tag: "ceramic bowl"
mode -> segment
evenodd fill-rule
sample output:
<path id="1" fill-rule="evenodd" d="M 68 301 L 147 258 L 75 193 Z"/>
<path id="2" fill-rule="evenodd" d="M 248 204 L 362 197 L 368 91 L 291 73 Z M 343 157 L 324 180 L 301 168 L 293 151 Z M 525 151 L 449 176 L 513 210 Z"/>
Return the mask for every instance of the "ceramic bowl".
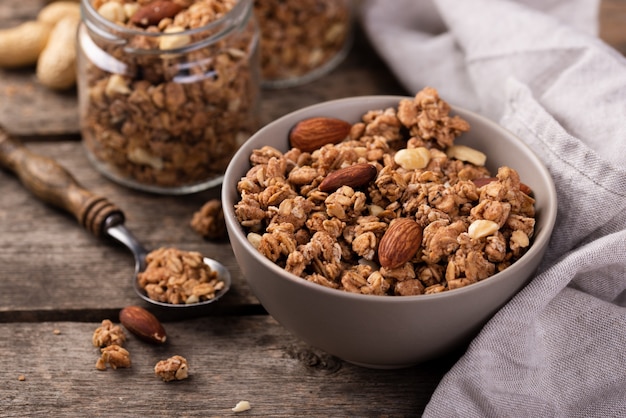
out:
<path id="1" fill-rule="evenodd" d="M 539 158 L 517 137 L 490 120 L 472 112 L 452 106 L 452 114 L 458 114 L 470 123 L 471 129 L 454 141 L 483 151 L 488 157 L 487 167 L 494 173 L 501 164 L 517 169 L 523 182 L 532 188 L 536 201 L 536 226 L 533 242 L 527 253 L 507 269 L 482 281 L 462 288 L 431 295 L 405 296 L 378 296 L 355 294 L 318 285 L 289 273 L 260 254 L 246 238 L 246 234 L 235 217 L 233 207 L 240 198 L 236 186 L 250 167 L 249 158 L 253 150 L 268 144 L 284 152 L 288 149 L 288 132 L 300 120 L 317 116 L 335 117 L 354 123 L 367 111 L 397 106 L 401 96 L 365 96 L 330 101 L 295 111 L 267 125 L 250 138 L 235 155 L 226 170 L 222 192 L 222 199 L 227 228 L 236 259 L 252 290 L 269 314 L 293 334 L 308 344 L 351 363 L 372 368 L 400 368 L 417 364 L 461 347 L 472 339 L 486 322 L 532 278 L 546 250 L 555 221 L 557 210 L 556 192 L 551 176 Z"/>

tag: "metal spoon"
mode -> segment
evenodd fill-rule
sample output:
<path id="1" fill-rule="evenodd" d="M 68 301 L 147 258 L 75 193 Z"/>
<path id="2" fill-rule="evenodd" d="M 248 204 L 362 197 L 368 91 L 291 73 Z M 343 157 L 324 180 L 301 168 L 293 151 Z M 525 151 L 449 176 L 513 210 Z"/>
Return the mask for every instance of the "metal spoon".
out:
<path id="1" fill-rule="evenodd" d="M 105 198 L 94 194 L 83 188 L 65 168 L 52 159 L 33 153 L 11 137 L 0 126 L 0 165 L 16 174 L 26 188 L 41 200 L 66 211 L 74 216 L 81 226 L 99 238 L 110 236 L 125 246 L 134 254 L 135 264 L 135 272 L 133 280 L 133 288 L 139 296 L 148 303 L 162 307 L 177 309 L 198 308 L 219 300 L 229 289 L 231 285 L 230 272 L 220 263 L 207 257 L 203 257 L 204 263 L 217 273 L 219 277 L 224 283 L 224 287 L 216 293 L 214 298 L 196 303 L 184 304 L 174 304 L 157 301 L 149 298 L 138 283 L 137 275 L 147 267 L 145 259 L 148 252 L 124 225 L 125 216 L 119 208 Z"/>

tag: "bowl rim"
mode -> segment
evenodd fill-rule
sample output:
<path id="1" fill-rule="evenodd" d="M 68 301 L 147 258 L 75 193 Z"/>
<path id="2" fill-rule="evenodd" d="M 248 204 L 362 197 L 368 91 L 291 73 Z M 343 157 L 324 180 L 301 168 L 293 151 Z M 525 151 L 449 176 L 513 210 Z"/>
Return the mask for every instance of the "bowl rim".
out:
<path id="1" fill-rule="evenodd" d="M 236 188 L 237 183 L 245 172 L 238 174 L 234 162 L 245 158 L 248 162 L 250 154 L 259 145 L 252 145 L 254 139 L 263 135 L 277 124 L 281 124 L 290 119 L 297 120 L 299 115 L 307 114 L 319 110 L 321 114 L 329 104 L 338 105 L 361 105 L 368 101 L 383 102 L 398 102 L 403 99 L 413 99 L 413 96 L 391 95 L 368 95 L 329 100 L 295 110 L 267 124 L 255 132 L 239 149 L 232 158 L 225 172 L 221 195 L 225 219 L 232 240 L 234 236 L 252 256 L 276 275 L 297 285 L 307 287 L 314 291 L 328 294 L 328 296 L 352 299 L 356 301 L 366 301 L 370 303 L 390 303 L 395 304 L 414 303 L 418 300 L 426 301 L 447 298 L 464 297 L 465 294 L 477 292 L 494 282 L 506 280 L 517 271 L 523 269 L 537 253 L 541 252 L 549 243 L 556 220 L 558 203 L 555 184 L 547 168 L 539 156 L 519 137 L 489 118 L 470 110 L 450 104 L 452 114 L 464 113 L 471 116 L 503 135 L 509 137 L 537 161 L 538 171 L 542 182 L 546 183 L 548 199 L 540 214 L 544 226 L 539 232 L 535 231 L 531 247 L 520 259 L 504 270 L 476 283 L 459 288 L 438 293 L 406 296 L 390 296 L 372 295 L 349 292 L 331 288 L 314 283 L 288 272 L 278 265 L 265 257 L 249 242 L 243 228 L 236 219 L 234 212 L 235 200 L 230 197 L 240 195 Z"/>

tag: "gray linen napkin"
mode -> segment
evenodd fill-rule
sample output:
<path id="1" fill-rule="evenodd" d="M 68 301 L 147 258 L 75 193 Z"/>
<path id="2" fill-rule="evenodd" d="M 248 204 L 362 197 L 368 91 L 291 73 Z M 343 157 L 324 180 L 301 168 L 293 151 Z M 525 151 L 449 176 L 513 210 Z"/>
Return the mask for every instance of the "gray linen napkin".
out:
<path id="1" fill-rule="evenodd" d="M 546 257 L 533 280 L 492 318 L 441 382 L 427 406 L 424 416 L 447 417 L 626 417 L 626 58 L 596 38 L 598 1 L 574 0 L 527 1 L 483 0 L 384 1 L 366 0 L 362 5 L 362 24 L 375 48 L 411 94 L 428 85 L 437 88 L 445 100 L 477 111 L 495 120 L 521 138 L 541 157 L 555 180 L 559 203 L 557 222 Z"/>

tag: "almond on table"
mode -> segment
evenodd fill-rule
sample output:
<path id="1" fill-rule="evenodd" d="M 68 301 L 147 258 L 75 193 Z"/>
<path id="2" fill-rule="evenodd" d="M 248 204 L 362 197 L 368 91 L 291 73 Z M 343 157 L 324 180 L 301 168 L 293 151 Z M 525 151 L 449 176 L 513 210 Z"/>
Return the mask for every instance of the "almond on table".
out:
<path id="1" fill-rule="evenodd" d="M 132 333 L 144 341 L 155 344 L 162 344 L 166 342 L 167 338 L 165 330 L 159 320 L 151 313 L 144 308 L 137 306 L 129 306 L 121 309 L 119 316 L 120 322 Z"/>

